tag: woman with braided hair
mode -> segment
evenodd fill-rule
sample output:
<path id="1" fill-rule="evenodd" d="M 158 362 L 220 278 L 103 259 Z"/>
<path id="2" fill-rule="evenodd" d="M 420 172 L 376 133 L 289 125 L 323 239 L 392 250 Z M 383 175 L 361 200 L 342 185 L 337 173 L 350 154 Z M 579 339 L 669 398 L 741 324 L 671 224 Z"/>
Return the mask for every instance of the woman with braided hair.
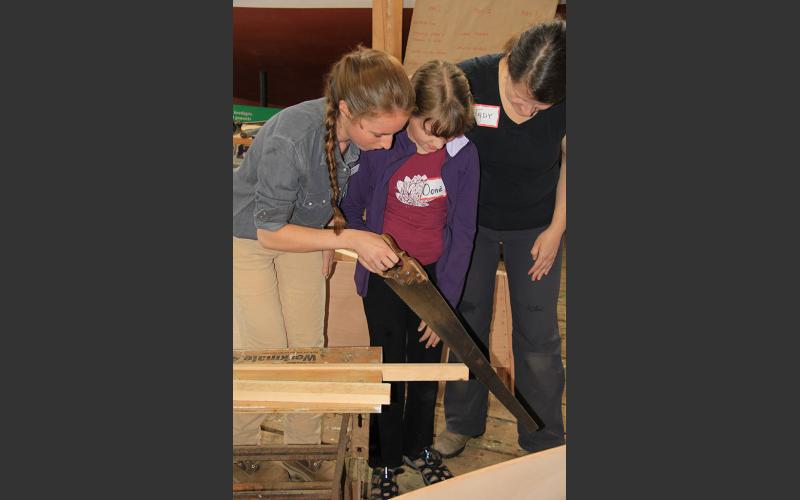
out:
<path id="1" fill-rule="evenodd" d="M 346 248 L 355 251 L 361 264 L 372 272 L 380 272 L 394 265 L 398 259 L 377 233 L 345 228 L 345 220 L 338 206 L 346 191 L 349 176 L 358 171 L 360 151 L 391 148 L 394 134 L 404 127 L 415 104 L 413 88 L 399 61 L 381 51 L 359 48 L 334 63 L 325 85 L 325 97 L 301 103 L 281 110 L 260 129 L 242 164 L 233 174 L 233 287 L 235 310 L 243 349 L 260 349 L 299 347 L 322 347 L 324 343 L 325 281 L 329 274 L 334 248 Z M 287 444 L 319 444 L 321 431 L 321 415 L 295 414 L 286 417 L 284 439 Z M 234 416 L 234 445 L 259 444 L 262 415 L 238 414 Z M 332 218 L 333 229 L 327 227 Z"/>

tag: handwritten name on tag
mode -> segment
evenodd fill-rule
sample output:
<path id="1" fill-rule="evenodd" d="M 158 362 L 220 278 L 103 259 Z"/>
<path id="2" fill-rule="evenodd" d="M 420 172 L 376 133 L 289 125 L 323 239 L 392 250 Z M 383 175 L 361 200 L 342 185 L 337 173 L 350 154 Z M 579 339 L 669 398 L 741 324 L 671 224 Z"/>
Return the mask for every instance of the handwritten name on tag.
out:
<path id="1" fill-rule="evenodd" d="M 498 128 L 500 107 L 496 106 L 481 104 L 474 104 L 474 112 L 476 123 L 478 126 Z"/>
<path id="2" fill-rule="evenodd" d="M 438 198 L 447 196 L 444 184 L 442 178 L 432 178 L 427 180 L 423 187 L 420 199 L 424 201 L 429 201 Z"/>

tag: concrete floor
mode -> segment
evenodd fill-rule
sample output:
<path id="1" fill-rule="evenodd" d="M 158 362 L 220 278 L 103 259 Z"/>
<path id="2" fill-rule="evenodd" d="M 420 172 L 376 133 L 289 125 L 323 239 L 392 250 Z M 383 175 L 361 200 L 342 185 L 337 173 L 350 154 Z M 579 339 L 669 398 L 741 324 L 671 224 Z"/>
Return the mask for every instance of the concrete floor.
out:
<path id="1" fill-rule="evenodd" d="M 481 437 L 470 441 L 461 456 L 445 460 L 447 465 L 456 476 L 520 456 L 526 453 L 517 445 L 516 419 L 490 394 L 489 414 L 486 433 Z M 245 482 L 256 482 L 287 481 L 286 473 L 274 464 L 264 463 L 259 471 L 251 475 L 234 469 L 235 480 Z M 562 358 L 566 369 L 566 249 L 562 265 L 561 288 L 558 305 L 558 319 L 562 342 Z M 269 415 L 262 425 L 262 443 L 282 443 L 282 418 L 278 415 Z M 424 487 L 420 474 L 407 467 L 403 467 L 404 472 L 397 476 L 401 494 Z M 334 443 L 338 438 L 340 417 L 326 414 L 323 426 L 323 443 Z M 445 429 L 441 395 L 437 404 L 435 432 L 438 433 Z M 566 429 L 566 390 L 563 399 L 563 413 Z"/>

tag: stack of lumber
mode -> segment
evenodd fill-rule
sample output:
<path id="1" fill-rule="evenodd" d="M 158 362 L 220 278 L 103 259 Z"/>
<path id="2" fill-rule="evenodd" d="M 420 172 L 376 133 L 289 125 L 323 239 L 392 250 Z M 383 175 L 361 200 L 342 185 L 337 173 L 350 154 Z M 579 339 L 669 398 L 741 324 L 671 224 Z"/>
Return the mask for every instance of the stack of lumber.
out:
<path id="1" fill-rule="evenodd" d="M 233 408 L 235 412 L 276 413 L 305 412 L 334 413 L 379 413 L 382 405 L 390 403 L 390 382 L 397 381 L 452 380 L 467 380 L 468 370 L 464 364 L 390 364 L 380 363 L 380 348 L 353 347 L 333 348 L 285 349 L 262 351 L 234 351 L 233 376 Z"/>

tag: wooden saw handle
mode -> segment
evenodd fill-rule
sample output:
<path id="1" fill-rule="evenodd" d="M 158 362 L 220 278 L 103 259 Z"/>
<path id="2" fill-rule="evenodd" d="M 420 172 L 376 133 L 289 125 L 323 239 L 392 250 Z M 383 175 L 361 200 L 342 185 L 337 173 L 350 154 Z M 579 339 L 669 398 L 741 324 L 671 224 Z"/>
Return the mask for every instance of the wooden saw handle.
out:
<path id="1" fill-rule="evenodd" d="M 404 250 L 400 249 L 392 237 L 386 233 L 381 235 L 387 244 L 400 259 L 397 265 L 380 274 L 384 278 L 391 279 L 405 285 L 416 283 L 422 283 L 428 281 L 428 277 L 422 265 L 415 259 L 407 254 Z"/>

